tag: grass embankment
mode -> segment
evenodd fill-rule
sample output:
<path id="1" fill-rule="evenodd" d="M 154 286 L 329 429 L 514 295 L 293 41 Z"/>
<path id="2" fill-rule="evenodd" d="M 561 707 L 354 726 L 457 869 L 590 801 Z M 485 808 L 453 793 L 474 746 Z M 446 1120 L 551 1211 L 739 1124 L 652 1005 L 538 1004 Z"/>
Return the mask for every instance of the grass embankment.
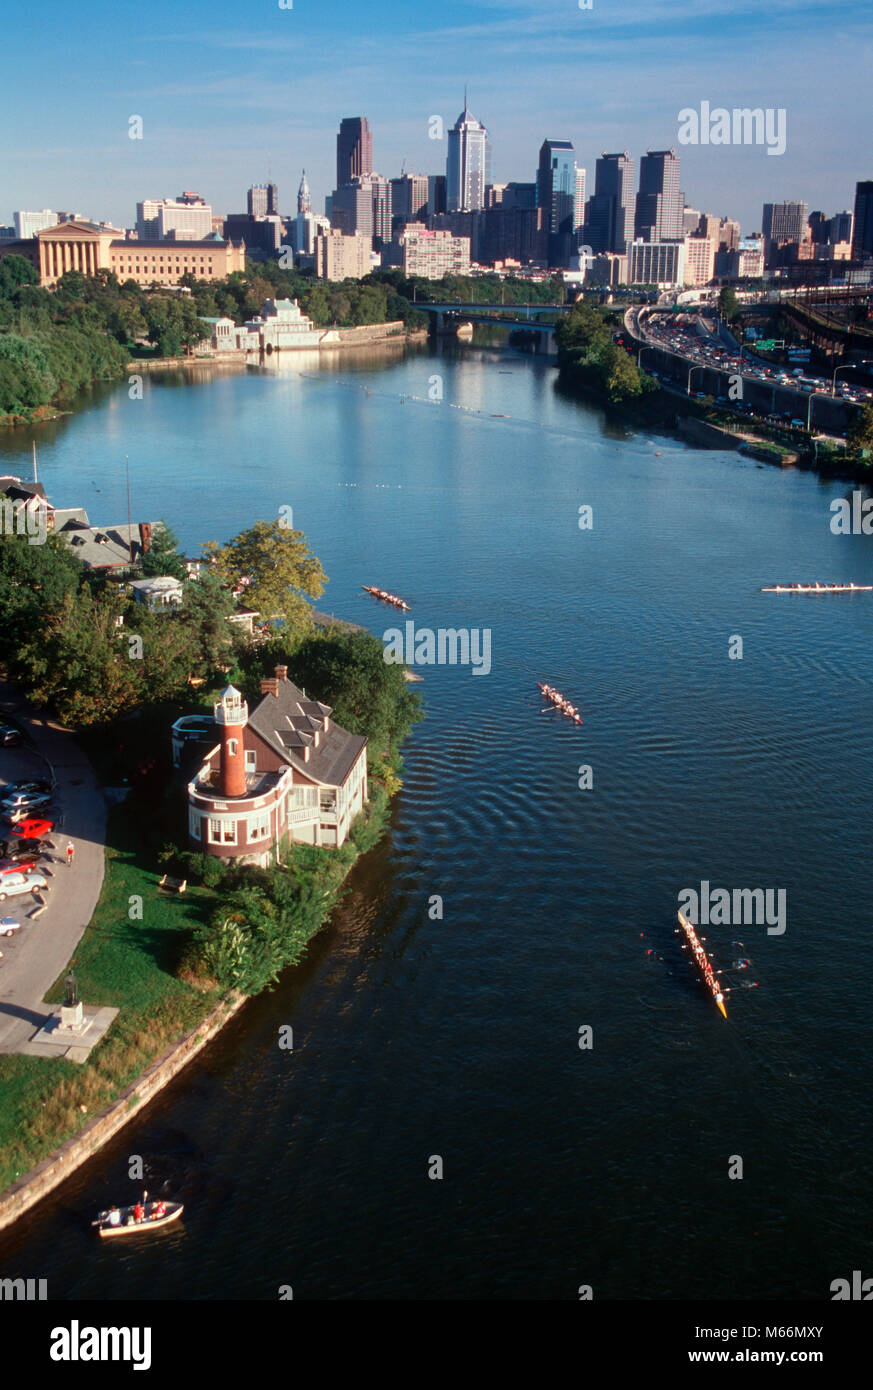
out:
<path id="1" fill-rule="evenodd" d="M 99 904 L 73 959 L 82 998 L 90 1005 L 109 1005 L 122 1009 L 106 1036 L 84 1064 L 15 1054 L 0 1057 L 0 1191 L 80 1130 L 100 1110 L 119 1095 L 170 1044 L 201 1021 L 217 1002 L 217 994 L 198 990 L 174 975 L 176 964 L 191 931 L 214 904 L 214 895 L 204 888 L 194 888 L 182 896 L 165 896 L 158 891 L 160 871 L 143 847 L 135 803 L 115 807 L 108 817 L 105 879 Z M 46 995 L 51 1002 L 62 1000 L 63 978 Z M 131 919 L 129 913 L 141 899 L 142 920 Z"/>

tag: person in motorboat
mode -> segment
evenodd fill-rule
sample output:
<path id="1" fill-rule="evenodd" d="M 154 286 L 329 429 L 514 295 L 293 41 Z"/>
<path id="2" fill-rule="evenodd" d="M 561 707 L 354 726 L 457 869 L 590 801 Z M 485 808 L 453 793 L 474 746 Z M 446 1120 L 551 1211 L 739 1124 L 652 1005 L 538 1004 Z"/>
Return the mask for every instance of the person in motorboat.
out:
<path id="1" fill-rule="evenodd" d="M 140 1223 L 144 1219 L 145 1213 L 144 1209 L 141 1203 L 137 1202 L 134 1207 L 133 1214 L 135 1223 Z"/>
<path id="2" fill-rule="evenodd" d="M 157 1219 L 163 1217 L 166 1213 L 166 1203 L 161 1199 L 156 1205 L 152 1215 L 152 1219 Z"/>
<path id="3" fill-rule="evenodd" d="M 107 1220 L 109 1226 L 116 1227 L 121 1224 L 121 1213 L 119 1209 L 115 1204 L 109 1210 Z"/>

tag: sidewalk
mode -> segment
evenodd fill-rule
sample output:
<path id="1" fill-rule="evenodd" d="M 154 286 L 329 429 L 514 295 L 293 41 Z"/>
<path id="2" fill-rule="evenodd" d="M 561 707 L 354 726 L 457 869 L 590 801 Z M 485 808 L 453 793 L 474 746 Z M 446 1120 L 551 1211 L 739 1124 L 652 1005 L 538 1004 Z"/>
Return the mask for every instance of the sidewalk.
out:
<path id="1" fill-rule="evenodd" d="M 27 920 L 30 898 L 24 911 L 18 910 L 15 903 L 25 904 L 25 899 L 11 899 L 2 906 L 25 923 L 13 938 L 0 937 L 0 1052 L 28 1051 L 27 1041 L 46 1021 L 52 1010 L 42 999 L 46 991 L 65 970 L 95 910 L 103 883 L 106 806 L 92 767 L 73 735 L 31 708 L 16 688 L 0 681 L 0 718 L 11 717 L 30 736 L 38 752 L 50 762 L 57 781 L 57 811 L 49 815 L 56 825 L 51 837 L 57 848 L 49 867 L 52 871 L 47 909 L 37 920 Z M 68 839 L 74 841 L 75 857 L 72 867 L 66 865 L 64 851 Z"/>

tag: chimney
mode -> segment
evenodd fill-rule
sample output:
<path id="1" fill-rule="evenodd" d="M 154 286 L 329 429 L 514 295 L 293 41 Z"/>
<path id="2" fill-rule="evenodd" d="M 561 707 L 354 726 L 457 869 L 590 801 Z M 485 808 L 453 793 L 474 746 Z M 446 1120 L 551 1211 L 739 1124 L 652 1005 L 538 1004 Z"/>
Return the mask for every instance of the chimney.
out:
<path id="1" fill-rule="evenodd" d="M 151 543 L 151 523 L 139 523 L 139 528 L 140 542 L 143 555 L 149 552 Z"/>
<path id="2" fill-rule="evenodd" d="M 275 677 L 278 682 L 283 682 L 287 680 L 287 665 L 277 665 L 275 668 Z"/>
<path id="3" fill-rule="evenodd" d="M 260 682 L 260 693 L 263 695 L 271 695 L 278 699 L 279 689 L 279 682 L 277 678 L 262 678 Z"/>

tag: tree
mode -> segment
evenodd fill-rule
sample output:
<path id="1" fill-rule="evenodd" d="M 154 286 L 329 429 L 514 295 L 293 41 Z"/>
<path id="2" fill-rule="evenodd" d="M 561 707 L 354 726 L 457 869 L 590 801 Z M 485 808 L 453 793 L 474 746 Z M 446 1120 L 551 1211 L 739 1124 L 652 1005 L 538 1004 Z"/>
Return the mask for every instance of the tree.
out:
<path id="1" fill-rule="evenodd" d="M 227 620 L 234 609 L 233 599 L 213 570 L 204 570 L 200 575 L 186 584 L 182 608 L 173 619 L 188 631 L 192 661 L 190 674 L 204 677 L 229 663 L 230 649 L 235 645 L 235 629 Z"/>
<path id="2" fill-rule="evenodd" d="M 4 615 L 0 630 L 0 656 L 16 674 L 22 669 L 21 661 L 23 649 L 60 610 L 65 602 L 78 589 L 81 573 L 80 567 L 68 545 L 54 534 L 49 534 L 44 544 L 31 545 L 27 536 L 5 532 L 0 537 L 0 611 Z"/>
<path id="3" fill-rule="evenodd" d="M 332 707 L 335 720 L 351 732 L 366 735 L 374 744 L 374 751 L 387 751 L 399 744 L 422 715 L 419 697 L 410 691 L 401 664 L 385 662 L 383 643 L 371 633 L 329 633 L 306 637 L 297 649 L 287 655 L 286 661 L 295 683 Z"/>
<path id="4" fill-rule="evenodd" d="M 171 576 L 183 581 L 187 579 L 187 567 L 178 552 L 178 539 L 173 530 L 163 522 L 152 529 L 150 549 L 143 555 L 140 568 L 143 577 Z"/>
<path id="5" fill-rule="evenodd" d="M 728 322 L 732 322 L 736 319 L 740 312 L 740 306 L 735 291 L 730 286 L 724 286 L 720 291 L 718 303 L 719 311 Z"/>
<path id="6" fill-rule="evenodd" d="M 873 451 L 873 406 L 866 404 L 857 414 L 847 434 L 847 445 L 860 456 L 864 451 L 869 456 Z"/>
<path id="7" fill-rule="evenodd" d="M 204 553 L 211 562 L 219 579 L 232 590 L 246 588 L 246 603 L 269 619 L 282 617 L 290 628 L 307 628 L 310 623 L 310 606 L 305 599 L 318 597 L 323 591 L 326 578 L 319 560 L 308 551 L 303 532 L 283 526 L 280 521 L 271 522 L 261 521 L 222 546 L 210 541 L 204 547 Z"/>

